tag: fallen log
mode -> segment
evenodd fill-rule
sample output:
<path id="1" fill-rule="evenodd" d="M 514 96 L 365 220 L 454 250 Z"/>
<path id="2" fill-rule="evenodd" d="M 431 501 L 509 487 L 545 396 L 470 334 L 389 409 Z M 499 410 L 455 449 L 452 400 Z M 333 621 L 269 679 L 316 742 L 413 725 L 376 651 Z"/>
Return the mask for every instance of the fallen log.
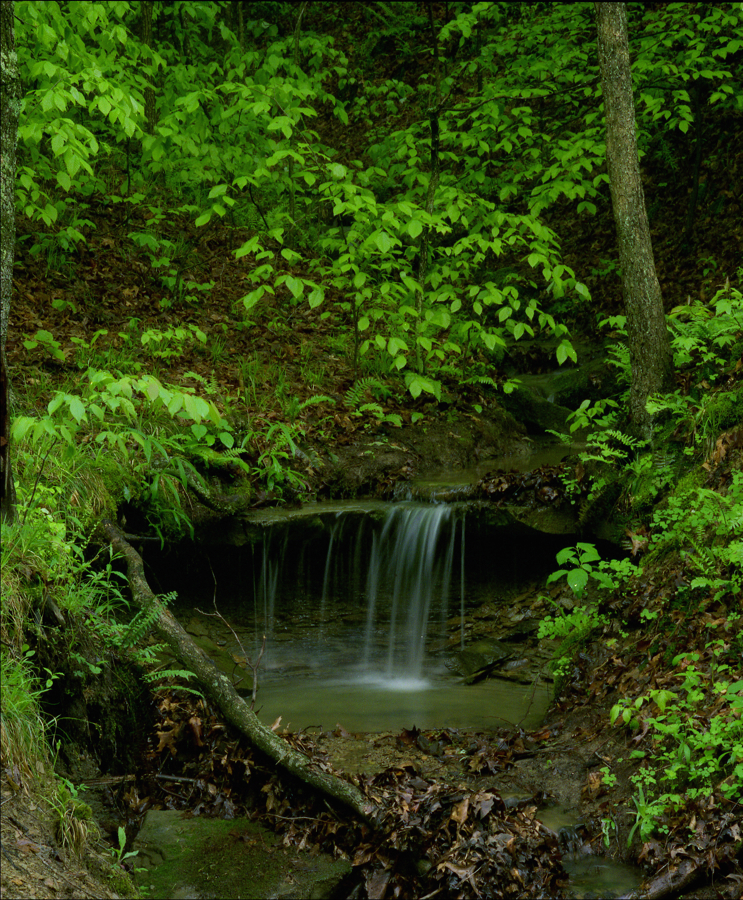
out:
<path id="1" fill-rule="evenodd" d="M 263 724 L 235 690 L 230 680 L 220 672 L 209 658 L 195 643 L 170 612 L 164 606 L 152 625 L 159 637 L 168 644 L 171 652 L 183 667 L 194 673 L 207 697 L 218 707 L 225 719 L 247 737 L 253 745 L 268 756 L 284 769 L 307 784 L 348 807 L 367 822 L 372 823 L 376 809 L 355 786 L 338 777 L 317 769 L 308 757 L 289 746 L 286 741 Z M 114 550 L 126 560 L 129 584 L 135 604 L 144 610 L 157 600 L 146 581 L 142 558 L 128 542 L 120 528 L 109 519 L 102 519 L 99 528 Z"/>
<path id="2" fill-rule="evenodd" d="M 670 868 L 661 874 L 644 883 L 639 889 L 623 895 L 619 900 L 662 900 L 667 897 L 678 897 L 690 888 L 702 874 L 702 867 L 700 863 L 692 860 L 685 860 L 676 867 Z"/>

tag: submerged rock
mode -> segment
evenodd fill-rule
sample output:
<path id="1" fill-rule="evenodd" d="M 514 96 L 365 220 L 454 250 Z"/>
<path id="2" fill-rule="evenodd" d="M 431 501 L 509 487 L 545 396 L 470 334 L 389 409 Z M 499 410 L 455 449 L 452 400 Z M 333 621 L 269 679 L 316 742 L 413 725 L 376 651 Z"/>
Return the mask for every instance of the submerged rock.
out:
<path id="1" fill-rule="evenodd" d="M 482 640 L 459 652 L 452 662 L 452 668 L 463 676 L 465 683 L 472 684 L 482 680 L 513 657 L 513 648 L 494 640 Z"/>

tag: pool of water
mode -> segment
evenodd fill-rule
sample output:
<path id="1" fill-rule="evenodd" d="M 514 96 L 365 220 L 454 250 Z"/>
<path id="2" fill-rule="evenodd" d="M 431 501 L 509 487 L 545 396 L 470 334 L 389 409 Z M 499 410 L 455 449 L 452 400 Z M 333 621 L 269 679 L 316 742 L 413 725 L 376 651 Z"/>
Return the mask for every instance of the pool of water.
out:
<path id="1" fill-rule="evenodd" d="M 371 672 L 365 674 L 349 671 L 336 677 L 269 678 L 260 688 L 256 706 L 263 721 L 271 725 L 278 716 L 282 716 L 282 725 L 294 730 L 305 728 L 333 729 L 338 725 L 351 732 L 377 732 L 416 727 L 421 729 L 446 728 L 490 729 L 520 723 L 525 729 L 536 728 L 543 718 L 550 700 L 550 688 L 542 685 L 530 686 L 492 680 L 472 685 L 465 685 L 453 677 L 391 678 Z"/>

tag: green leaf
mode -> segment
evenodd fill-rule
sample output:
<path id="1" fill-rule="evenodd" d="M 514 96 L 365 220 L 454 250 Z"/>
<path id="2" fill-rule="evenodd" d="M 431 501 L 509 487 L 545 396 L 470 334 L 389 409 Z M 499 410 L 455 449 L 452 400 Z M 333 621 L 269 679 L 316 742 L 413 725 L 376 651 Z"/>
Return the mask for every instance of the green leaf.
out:
<path id="1" fill-rule="evenodd" d="M 247 311 L 258 303 L 262 298 L 265 290 L 264 286 L 260 286 L 249 294 L 244 296 L 241 301 Z M 311 306 L 312 304 L 311 298 L 310 300 Z"/>
<path id="2" fill-rule="evenodd" d="M 152 378 L 147 381 L 145 388 L 145 393 L 150 401 L 155 401 L 160 395 L 161 384 L 154 378 Z"/>
<path id="3" fill-rule="evenodd" d="M 576 545 L 581 551 L 580 555 L 581 563 L 597 561 L 601 559 L 600 555 L 594 545 L 589 543 L 579 542 Z"/>
<path id="4" fill-rule="evenodd" d="M 572 591 L 577 595 L 581 595 L 586 586 L 588 579 L 588 573 L 582 569 L 574 569 L 569 572 L 567 578 L 568 583 Z"/>
<path id="5" fill-rule="evenodd" d="M 574 363 L 577 363 L 577 354 L 571 342 L 566 337 L 558 347 L 556 353 L 558 362 L 561 366 L 569 357 Z"/>
<path id="6" fill-rule="evenodd" d="M 408 348 L 406 342 L 399 338 L 395 337 L 389 339 L 387 347 L 388 353 L 393 357 L 397 356 L 399 352 L 407 351 Z"/>
<path id="7" fill-rule="evenodd" d="M 379 250 L 384 254 L 388 253 L 392 246 L 392 241 L 389 235 L 386 231 L 380 230 L 374 234 L 374 240 Z"/>
<path id="8" fill-rule="evenodd" d="M 295 299 L 299 299 L 303 295 L 304 289 L 304 285 L 303 281 L 292 276 L 287 276 L 285 283 L 289 288 Z"/>
<path id="9" fill-rule="evenodd" d="M 576 560 L 575 551 L 573 547 L 565 547 L 556 554 L 556 560 L 559 565 L 563 565 L 568 562 Z"/>
<path id="10" fill-rule="evenodd" d="M 551 573 L 546 580 L 546 584 L 548 585 L 558 580 L 563 576 L 567 574 L 567 570 L 561 569 Z"/>
<path id="11" fill-rule="evenodd" d="M 416 399 L 423 391 L 432 394 L 437 400 L 441 400 L 441 383 L 437 380 L 421 374 L 409 371 L 405 373 L 405 383 L 412 396 Z"/>
<path id="12" fill-rule="evenodd" d="M 71 396 L 69 403 L 70 412 L 78 424 L 84 419 L 86 418 L 85 406 L 80 398 L 76 396 Z"/>

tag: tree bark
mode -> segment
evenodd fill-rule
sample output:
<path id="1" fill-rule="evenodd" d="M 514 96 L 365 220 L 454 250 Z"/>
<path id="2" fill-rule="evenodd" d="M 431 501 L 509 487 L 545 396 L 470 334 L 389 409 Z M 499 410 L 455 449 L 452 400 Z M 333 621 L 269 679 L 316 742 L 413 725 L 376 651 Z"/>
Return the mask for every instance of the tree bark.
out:
<path id="1" fill-rule="evenodd" d="M 627 893 L 621 896 L 618 900 L 664 900 L 669 897 L 683 895 L 703 874 L 702 866 L 698 861 L 690 860 L 685 860 L 675 867 L 668 870 L 645 883 L 641 889 Z"/>
<path id="2" fill-rule="evenodd" d="M 606 155 L 621 266 L 631 368 L 630 420 L 633 430 L 642 437 L 650 438 L 652 418 L 645 408 L 650 394 L 671 390 L 673 385 L 673 367 L 671 346 L 666 324 L 660 287 L 656 272 L 639 167 L 625 3 L 596 2 L 599 59 L 606 124 Z"/>
<path id="3" fill-rule="evenodd" d="M 370 824 L 376 809 L 355 786 L 340 778 L 314 768 L 311 760 L 288 745 L 286 741 L 262 724 L 255 714 L 235 691 L 229 679 L 220 672 L 204 652 L 198 648 L 169 611 L 163 608 L 153 626 L 182 666 L 195 674 L 205 694 L 220 710 L 225 719 L 246 735 L 253 744 L 291 774 L 330 797 L 341 802 Z M 99 528 L 114 550 L 126 560 L 129 583 L 135 603 L 142 608 L 147 608 L 156 600 L 146 581 L 141 557 L 127 541 L 119 528 L 108 519 L 103 519 Z"/>
<path id="4" fill-rule="evenodd" d="M 20 81 L 14 31 L 15 1 L 5 0 L 0 4 L 0 518 L 7 523 L 14 519 L 15 491 L 12 473 L 9 441 L 10 433 L 9 384 L 5 352 L 11 300 L 15 241 L 15 199 L 17 134 L 20 102 Z"/>

